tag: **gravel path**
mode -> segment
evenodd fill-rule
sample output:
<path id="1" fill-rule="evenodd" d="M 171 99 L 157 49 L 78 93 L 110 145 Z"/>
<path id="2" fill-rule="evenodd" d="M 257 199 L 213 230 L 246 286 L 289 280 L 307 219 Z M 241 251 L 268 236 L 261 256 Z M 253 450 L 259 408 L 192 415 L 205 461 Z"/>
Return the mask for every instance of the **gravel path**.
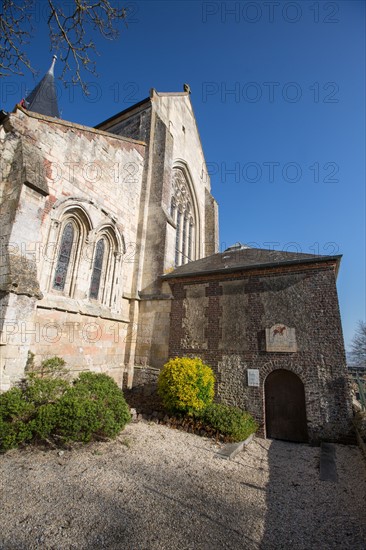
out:
<path id="1" fill-rule="evenodd" d="M 141 422 L 129 425 L 116 441 L 89 445 L 65 452 L 34 450 L 12 451 L 0 457 L 0 548 L 6 550 L 27 549 L 84 550 L 104 548 L 136 550 L 175 549 L 319 549 L 349 548 L 366 549 L 366 472 L 365 463 L 357 447 L 335 446 L 339 483 L 319 481 L 319 448 L 282 442 L 256 439 L 231 462 L 217 457 L 218 446 L 214 441 L 158 425 Z"/>

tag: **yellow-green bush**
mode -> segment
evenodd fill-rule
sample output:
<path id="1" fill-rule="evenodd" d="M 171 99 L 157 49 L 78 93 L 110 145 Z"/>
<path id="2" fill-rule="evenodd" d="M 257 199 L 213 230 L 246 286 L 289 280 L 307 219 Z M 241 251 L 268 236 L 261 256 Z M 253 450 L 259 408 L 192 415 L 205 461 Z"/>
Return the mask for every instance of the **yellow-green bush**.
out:
<path id="1" fill-rule="evenodd" d="M 159 375 L 158 382 L 158 393 L 161 398 L 166 409 L 171 412 L 175 412 L 193 414 L 201 411 L 212 402 L 214 395 L 214 387 L 215 379 L 214 374 L 211 368 L 203 363 L 201 359 L 197 358 L 182 357 L 169 360 L 164 366 Z"/>

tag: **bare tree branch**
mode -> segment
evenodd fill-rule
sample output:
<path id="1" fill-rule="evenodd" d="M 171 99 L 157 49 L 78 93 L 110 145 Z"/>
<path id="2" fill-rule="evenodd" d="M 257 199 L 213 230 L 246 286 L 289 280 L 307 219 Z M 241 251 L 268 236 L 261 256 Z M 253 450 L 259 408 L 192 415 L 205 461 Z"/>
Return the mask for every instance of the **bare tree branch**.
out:
<path id="1" fill-rule="evenodd" d="M 66 2 L 59 0 L 47 0 L 47 11 L 50 42 L 50 50 L 57 53 L 63 66 L 61 78 L 66 84 L 68 72 L 72 74 L 71 83 L 80 84 L 83 90 L 87 94 L 87 85 L 83 76 L 84 70 L 96 76 L 96 63 L 94 58 L 98 53 L 94 42 L 86 37 L 98 33 L 106 39 L 111 40 L 118 38 L 121 22 L 127 27 L 128 13 L 127 8 L 117 7 L 110 0 L 70 0 Z M 38 0 L 3 0 L 0 10 L 0 76 L 23 75 L 25 69 L 35 72 L 25 52 L 25 47 L 33 36 L 32 16 Z"/>
<path id="2" fill-rule="evenodd" d="M 3 0 L 2 9 L 0 13 L 0 77 L 9 76 L 13 74 L 18 74 L 22 75 L 24 68 L 35 72 L 30 63 L 24 51 L 24 46 L 28 43 L 32 33 L 31 12 L 31 7 L 34 0 L 25 0 L 20 4 L 12 0 Z"/>
<path id="3" fill-rule="evenodd" d="M 350 358 L 351 360 L 351 366 L 362 367 L 366 367 L 366 322 L 359 321 L 354 337 L 351 344 Z"/>

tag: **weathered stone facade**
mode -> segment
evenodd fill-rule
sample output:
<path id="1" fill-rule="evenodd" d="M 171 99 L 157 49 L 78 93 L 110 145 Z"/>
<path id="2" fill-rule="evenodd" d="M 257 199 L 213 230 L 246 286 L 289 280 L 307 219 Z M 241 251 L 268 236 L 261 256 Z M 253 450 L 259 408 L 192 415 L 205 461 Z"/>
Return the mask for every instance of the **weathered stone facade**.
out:
<path id="1" fill-rule="evenodd" d="M 73 373 L 85 369 L 110 373 L 120 384 L 132 385 L 134 365 L 159 367 L 168 359 L 168 347 L 171 295 L 168 285 L 161 282 L 160 275 L 180 264 L 200 258 L 216 250 L 218 241 L 217 206 L 210 192 L 210 184 L 188 92 L 162 95 L 152 90 L 151 97 L 93 129 L 30 112 L 20 107 L 4 118 L 1 128 L 1 181 L 2 249 L 0 270 L 1 330 L 0 390 L 5 390 L 23 376 L 29 350 L 35 354 L 35 362 L 54 355 L 63 356 Z M 177 191 L 175 183 L 178 170 L 185 202 L 173 211 L 173 200 Z"/>
<path id="2" fill-rule="evenodd" d="M 279 260 L 276 265 L 271 264 L 245 265 L 245 253 L 234 268 L 224 269 L 195 266 L 180 268 L 167 277 L 173 293 L 169 356 L 199 356 L 214 369 L 217 379 L 217 396 L 219 401 L 240 407 L 251 412 L 260 424 L 262 434 L 266 436 L 265 399 L 265 381 L 271 372 L 283 369 L 295 373 L 304 385 L 308 439 L 314 442 L 323 439 L 341 439 L 346 437 L 350 428 L 351 408 L 341 325 L 335 281 L 335 274 L 339 259 L 308 257 L 303 262 L 286 259 Z M 276 338 L 284 341 L 282 351 L 271 351 L 265 332 L 275 326 Z M 249 386 L 248 372 L 252 369 L 259 374 L 259 386 Z M 286 343 L 282 335 L 290 326 L 292 338 L 296 334 L 296 349 L 292 340 Z M 231 252 L 215 255 L 222 258 Z"/>
<path id="3" fill-rule="evenodd" d="M 210 181 L 188 92 L 161 94 L 152 89 L 150 102 L 145 101 L 101 124 L 97 127 L 112 133 L 146 141 L 147 147 L 144 186 L 145 196 L 140 214 L 139 229 L 144 246 L 139 257 L 140 266 L 138 283 L 139 291 L 139 322 L 135 326 L 137 333 L 136 365 L 158 367 L 162 365 L 168 356 L 168 339 L 171 295 L 168 286 L 162 287 L 161 275 L 172 270 L 177 265 L 213 254 L 218 248 L 218 211 L 216 202 L 210 193 Z M 192 222 L 192 238 L 191 253 L 183 259 L 182 251 L 184 228 L 182 228 L 180 243 L 176 242 L 178 221 L 177 216 L 180 211 L 184 223 L 185 208 L 189 202 L 189 218 Z M 185 201 L 177 201 L 177 181 L 181 185 L 180 195 L 185 194 Z M 185 231 L 188 240 L 189 227 Z"/>

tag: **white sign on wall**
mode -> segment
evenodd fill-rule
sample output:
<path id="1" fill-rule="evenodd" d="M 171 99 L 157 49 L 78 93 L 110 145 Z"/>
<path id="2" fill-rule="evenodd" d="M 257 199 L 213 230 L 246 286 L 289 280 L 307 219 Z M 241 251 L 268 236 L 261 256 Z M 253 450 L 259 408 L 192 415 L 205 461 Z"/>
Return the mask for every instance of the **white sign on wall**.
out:
<path id="1" fill-rule="evenodd" d="M 259 387 L 260 383 L 259 382 L 259 370 L 257 369 L 249 369 L 247 370 L 248 380 L 248 386 L 257 387 Z"/>

